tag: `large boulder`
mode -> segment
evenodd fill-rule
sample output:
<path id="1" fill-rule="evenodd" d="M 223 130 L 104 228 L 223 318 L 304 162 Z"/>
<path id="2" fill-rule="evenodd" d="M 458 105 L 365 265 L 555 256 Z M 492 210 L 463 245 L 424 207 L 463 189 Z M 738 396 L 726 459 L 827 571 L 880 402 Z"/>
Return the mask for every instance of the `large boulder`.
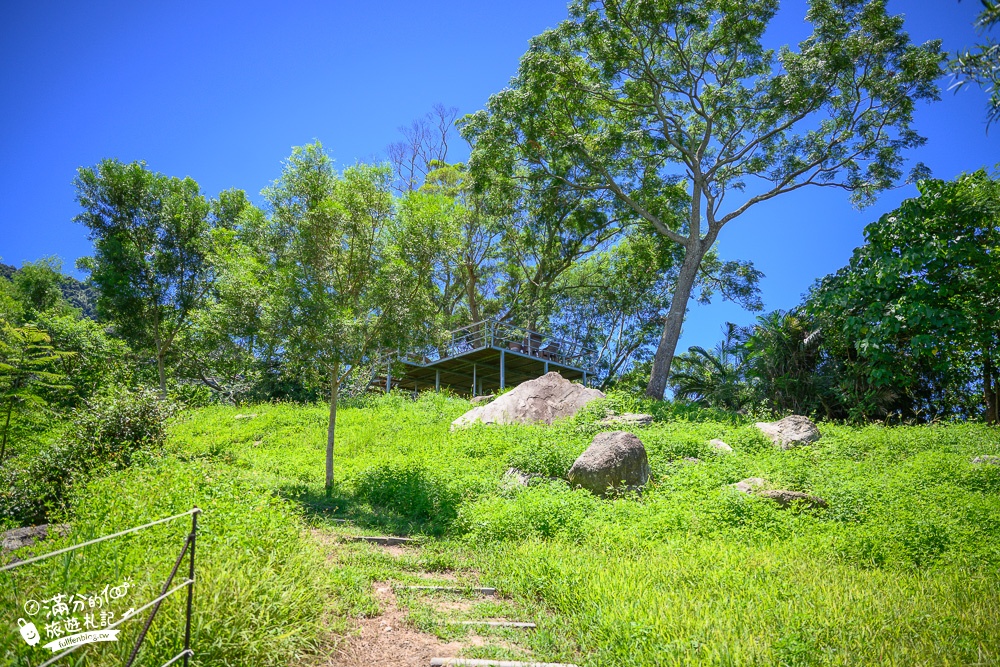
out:
<path id="1" fill-rule="evenodd" d="M 983 455 L 973 458 L 971 461 L 972 464 L 983 465 L 983 464 L 990 465 L 996 465 L 1000 466 L 1000 456 L 992 455 Z"/>
<path id="2" fill-rule="evenodd" d="M 820 433 L 817 427 L 809 418 L 798 415 L 792 415 L 775 422 L 759 422 L 754 425 L 765 434 L 771 441 L 782 449 L 790 449 L 795 447 L 809 444 L 816 441 L 820 438 Z"/>
<path id="3" fill-rule="evenodd" d="M 645 485 L 651 474 L 645 447 L 636 435 L 623 431 L 611 431 L 597 434 L 588 448 L 574 463 L 568 474 L 569 483 L 575 487 L 579 486 L 603 498 L 611 490 L 637 489 Z"/>
<path id="4" fill-rule="evenodd" d="M 469 425 L 478 422 L 485 424 L 533 423 L 539 422 L 549 424 L 559 419 L 573 416 L 590 401 L 606 397 L 603 392 L 570 382 L 556 372 L 550 372 L 538 378 L 521 383 L 516 388 L 485 405 L 477 406 L 452 422 L 452 429 Z"/>

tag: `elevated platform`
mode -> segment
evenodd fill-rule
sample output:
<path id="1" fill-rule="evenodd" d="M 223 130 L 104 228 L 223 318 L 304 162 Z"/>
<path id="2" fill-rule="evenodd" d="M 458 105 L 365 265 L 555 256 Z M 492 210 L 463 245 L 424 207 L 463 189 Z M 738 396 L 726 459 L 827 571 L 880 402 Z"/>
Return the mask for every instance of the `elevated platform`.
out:
<path id="1" fill-rule="evenodd" d="M 388 389 L 395 387 L 414 390 L 447 388 L 462 395 L 479 395 L 491 393 L 555 370 L 569 380 L 579 380 L 586 384 L 593 379 L 597 353 L 574 342 L 494 321 L 482 321 L 452 332 L 447 342 L 440 348 L 396 355 L 387 361 L 387 374 L 374 380 Z"/>

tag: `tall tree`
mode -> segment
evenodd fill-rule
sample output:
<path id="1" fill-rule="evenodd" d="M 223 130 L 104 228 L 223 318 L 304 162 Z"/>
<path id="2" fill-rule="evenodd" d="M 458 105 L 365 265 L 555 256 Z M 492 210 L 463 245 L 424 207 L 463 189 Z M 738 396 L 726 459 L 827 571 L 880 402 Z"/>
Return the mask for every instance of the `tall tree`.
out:
<path id="1" fill-rule="evenodd" d="M 395 215 L 390 186 L 391 170 L 387 167 L 358 164 L 338 174 L 320 143 L 295 148 L 278 180 L 264 193 L 271 209 L 272 234 L 276 242 L 274 271 L 278 281 L 276 305 L 289 358 L 304 370 L 315 372 L 329 386 L 330 400 L 326 454 L 326 494 L 332 495 L 336 415 L 339 390 L 350 374 L 375 355 L 420 341 L 434 315 L 431 276 L 441 234 L 432 216 Z"/>
<path id="2" fill-rule="evenodd" d="M 942 59 L 939 41 L 913 46 L 903 28 L 903 18 L 888 16 L 884 0 L 811 0 L 806 18 L 814 32 L 795 49 L 784 47 L 777 52 L 763 46 L 765 31 L 778 9 L 778 0 L 574 0 L 569 20 L 533 39 L 513 82 L 466 122 L 464 133 L 475 145 L 470 165 L 535 171 L 650 222 L 658 232 L 683 248 L 684 256 L 652 368 L 647 394 L 662 399 L 681 327 L 700 263 L 724 227 L 758 204 L 806 186 L 837 187 L 848 191 L 862 205 L 900 178 L 904 151 L 924 142 L 911 126 L 915 101 L 937 98 Z M 687 194 L 687 217 L 678 225 L 662 213 L 684 188 Z"/>
<path id="3" fill-rule="evenodd" d="M 137 349 L 150 349 L 155 357 L 161 395 L 166 396 L 166 362 L 179 335 L 189 326 L 192 314 L 203 302 L 211 283 L 211 270 L 206 258 L 209 247 L 209 203 L 201 194 L 197 183 L 191 178 L 178 179 L 150 171 L 143 162 L 124 163 L 108 158 L 92 168 L 81 168 L 75 181 L 78 201 L 83 211 L 73 219 L 86 226 L 95 247 L 95 256 L 81 260 L 80 266 L 90 272 L 92 281 L 99 291 L 98 310 L 102 317 L 115 323 L 116 329 Z"/>

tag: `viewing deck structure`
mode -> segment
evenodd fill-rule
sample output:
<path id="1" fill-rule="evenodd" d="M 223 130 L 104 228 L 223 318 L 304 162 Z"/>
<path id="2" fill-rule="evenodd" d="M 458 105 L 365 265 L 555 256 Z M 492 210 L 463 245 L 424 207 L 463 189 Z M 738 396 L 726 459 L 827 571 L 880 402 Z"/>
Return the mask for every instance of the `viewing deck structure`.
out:
<path id="1" fill-rule="evenodd" d="M 557 371 L 566 379 L 583 381 L 584 386 L 593 379 L 597 358 L 595 351 L 575 342 L 492 320 L 485 320 L 452 331 L 446 343 L 439 348 L 393 355 L 386 362 L 386 374 L 375 380 L 388 390 L 393 387 L 418 390 L 432 386 L 437 390 L 448 388 L 460 394 L 482 395 L 541 376 L 550 371 Z"/>

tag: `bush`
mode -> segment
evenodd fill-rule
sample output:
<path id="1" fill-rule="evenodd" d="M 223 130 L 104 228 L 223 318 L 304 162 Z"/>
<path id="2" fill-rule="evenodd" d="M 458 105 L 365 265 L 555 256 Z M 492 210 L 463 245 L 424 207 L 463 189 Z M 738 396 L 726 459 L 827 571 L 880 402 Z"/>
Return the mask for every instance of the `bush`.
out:
<path id="1" fill-rule="evenodd" d="M 69 489 L 84 480 L 107 471 L 124 469 L 153 456 L 165 444 L 167 420 L 174 411 L 171 405 L 159 400 L 155 392 L 146 389 L 116 391 L 88 403 L 85 407 L 74 410 L 71 425 L 58 443 L 44 450 L 25 465 L 10 468 L 3 473 L 3 489 L 0 493 L 0 518 L 23 525 L 44 523 L 50 513 L 61 507 Z"/>

